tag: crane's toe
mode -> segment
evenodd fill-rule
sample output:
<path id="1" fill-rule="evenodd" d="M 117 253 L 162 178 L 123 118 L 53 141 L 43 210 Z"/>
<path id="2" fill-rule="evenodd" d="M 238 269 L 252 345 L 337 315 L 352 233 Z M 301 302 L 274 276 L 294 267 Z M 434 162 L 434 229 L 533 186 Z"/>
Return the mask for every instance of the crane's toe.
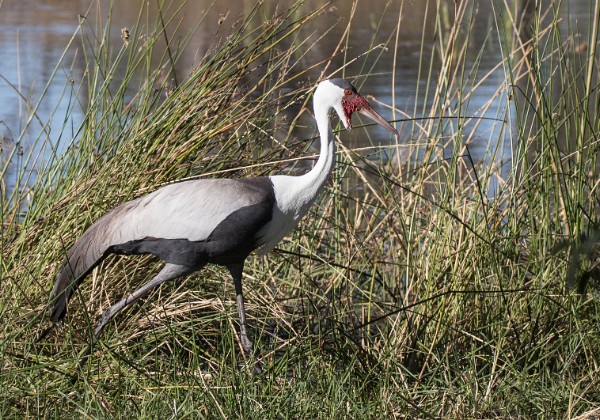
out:
<path id="1" fill-rule="evenodd" d="M 251 340 L 248 337 L 246 333 L 242 332 L 240 335 L 240 340 L 242 348 L 246 356 L 248 357 L 252 356 L 253 352 L 253 344 Z"/>

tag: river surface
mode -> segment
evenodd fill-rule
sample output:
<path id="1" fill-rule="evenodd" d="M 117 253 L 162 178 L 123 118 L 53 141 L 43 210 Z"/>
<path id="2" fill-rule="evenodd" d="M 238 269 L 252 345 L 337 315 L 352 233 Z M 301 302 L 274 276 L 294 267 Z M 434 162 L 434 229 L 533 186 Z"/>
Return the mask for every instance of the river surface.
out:
<path id="1" fill-rule="evenodd" d="M 82 78 L 85 72 L 85 63 L 81 51 L 81 40 L 77 32 L 81 21 L 94 27 L 100 18 L 106 23 L 110 2 L 63 0 L 5 0 L 0 9 L 0 139 L 0 169 L 14 150 L 4 177 L 5 194 L 17 188 L 26 188 L 36 176 L 36 167 L 50 153 L 59 153 L 73 138 L 82 119 L 82 110 L 69 111 L 68 80 Z M 450 32 L 455 3 L 449 0 L 411 1 L 359 0 L 354 10 L 352 1 L 338 1 L 329 6 L 304 29 L 305 36 L 315 38 L 305 62 L 309 65 L 331 56 L 351 21 L 346 44 L 349 48 L 346 57 L 360 57 L 343 71 L 345 76 L 367 75 L 358 79 L 361 91 L 395 107 L 395 111 L 375 105 L 388 120 L 429 116 L 434 83 L 427 92 L 426 76 L 430 70 L 435 77 L 440 71 L 432 53 L 439 45 L 440 39 L 434 35 L 437 24 L 440 33 Z M 496 148 L 490 141 L 498 141 L 500 129 L 507 133 L 511 130 L 492 118 L 505 117 L 506 99 L 503 89 L 506 84 L 505 69 L 498 65 L 502 60 L 495 10 L 506 2 L 482 0 L 470 11 L 472 26 L 466 48 L 464 69 L 476 69 L 469 84 L 475 88 L 462 114 L 491 118 L 480 122 L 469 136 L 469 150 L 476 161 L 490 159 L 488 150 Z M 180 81 L 195 65 L 224 27 L 231 27 L 238 17 L 248 15 L 256 0 L 195 0 L 187 2 L 177 13 L 181 34 L 190 31 L 201 22 L 175 69 Z M 111 36 L 117 43 L 121 37 L 121 28 L 133 28 L 143 5 L 149 3 L 149 22 L 155 18 L 157 1 L 146 2 L 130 0 L 113 2 Z M 579 33 L 580 40 L 586 40 L 591 8 L 589 0 L 563 1 L 558 14 L 566 34 Z M 266 2 L 258 19 L 265 19 L 295 3 L 291 1 Z M 411 129 L 399 124 L 404 142 L 418 144 L 419 136 Z M 318 8 L 324 2 L 307 0 L 300 8 L 299 15 Z M 354 129 L 349 140 L 351 146 L 364 146 L 360 131 Z M 518 13 L 527 13 L 526 1 L 507 1 Z M 491 159 L 509 160 L 510 146 L 501 145 L 502 150 Z M 16 174 L 26 164 L 32 178 L 17 181 Z M 375 131 L 375 137 L 379 143 L 389 142 L 391 137 L 383 131 Z M 344 61 L 343 55 L 333 60 L 330 70 L 341 67 Z M 379 44 L 387 44 L 387 50 L 377 48 L 368 54 L 363 54 Z M 176 1 L 164 14 L 177 10 L 181 2 Z M 35 108 L 35 122 L 23 130 L 32 114 Z M 307 78 L 317 78 L 321 68 L 317 67 Z M 36 141 L 42 131 L 45 142 Z M 27 164 L 25 156 L 34 156 Z M 38 147 L 41 153 L 31 152 Z"/>

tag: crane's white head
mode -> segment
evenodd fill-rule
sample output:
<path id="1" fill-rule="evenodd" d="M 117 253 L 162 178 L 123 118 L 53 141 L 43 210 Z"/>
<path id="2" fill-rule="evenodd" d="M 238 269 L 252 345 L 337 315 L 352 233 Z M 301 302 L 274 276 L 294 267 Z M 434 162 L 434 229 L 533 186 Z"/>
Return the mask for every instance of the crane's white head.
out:
<path id="1" fill-rule="evenodd" d="M 359 94 L 356 89 L 347 79 L 336 78 L 323 81 L 319 83 L 313 97 L 315 112 L 323 107 L 328 109 L 333 108 L 337 113 L 339 117 L 346 129 L 352 129 L 352 124 L 351 117 L 353 113 L 358 112 L 364 115 L 391 132 L 397 135 L 399 133 L 389 123 L 370 106 L 366 99 Z"/>

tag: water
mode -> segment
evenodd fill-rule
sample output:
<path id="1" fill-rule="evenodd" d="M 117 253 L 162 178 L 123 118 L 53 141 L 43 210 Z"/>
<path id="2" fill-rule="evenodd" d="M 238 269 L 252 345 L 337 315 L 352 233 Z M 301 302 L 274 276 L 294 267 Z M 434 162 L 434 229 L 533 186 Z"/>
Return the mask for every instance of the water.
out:
<path id="1" fill-rule="evenodd" d="M 0 46 L 3 56 L 0 65 L 0 169 L 14 150 L 3 180 L 7 193 L 31 183 L 31 179 L 17 182 L 16 175 L 23 166 L 28 167 L 31 178 L 35 178 L 37 168 L 56 145 L 57 154 L 72 140 L 82 119 L 82 111 L 69 102 L 65 89 L 69 89 L 69 78 L 77 82 L 83 77 L 85 69 L 78 36 L 63 59 L 52 82 L 46 86 L 78 26 L 81 18 L 94 27 L 98 15 L 106 19 L 110 2 L 102 2 L 100 9 L 89 1 L 57 0 L 5 0 L 0 11 Z M 432 50 L 439 47 L 439 40 L 434 37 L 436 1 L 407 0 L 403 1 L 370 0 L 358 2 L 347 39 L 348 57 L 361 56 L 344 70 L 345 77 L 369 73 L 368 77 L 359 78 L 360 90 L 397 109 L 396 118 L 427 116 L 433 99 L 430 93 L 425 97 L 425 78 L 431 66 L 434 77 L 440 71 L 438 62 L 431 63 Z M 493 16 L 493 6 L 502 2 L 479 1 L 473 12 L 473 25 L 468 43 L 466 69 L 477 68 L 473 83 L 481 82 L 474 92 L 462 114 L 503 118 L 507 95 L 496 93 L 506 82 L 502 66 L 493 70 L 502 59 Z M 177 77 L 182 80 L 215 39 L 240 16 L 246 15 L 253 7 L 255 0 L 194 0 L 177 13 L 181 34 L 191 30 L 206 15 L 176 68 Z M 324 10 L 303 32 L 309 40 L 310 52 L 303 60 L 309 66 L 329 57 L 342 36 L 353 13 L 353 4 L 349 1 L 338 1 Z M 476 161 L 490 159 L 491 139 L 498 139 L 500 130 L 511 131 L 500 121 L 482 120 L 469 139 L 469 150 Z M 567 31 L 585 30 L 589 24 L 590 5 L 587 0 L 573 0 L 561 9 L 562 27 Z M 142 1 L 115 2 L 112 9 L 112 30 L 115 41 L 119 41 L 122 27 L 132 28 L 137 19 Z M 371 139 L 365 141 L 363 130 L 356 130 L 344 136 L 352 146 L 362 146 L 371 142 L 386 143 L 391 138 L 383 131 L 373 127 Z M 266 20 L 286 8 L 292 1 L 266 2 L 261 16 Z M 449 32 L 455 2 L 442 0 L 441 26 Z M 395 62 L 393 50 L 374 49 L 371 53 L 360 56 L 373 46 L 386 43 L 393 48 L 397 28 L 399 32 Z M 403 141 L 417 143 L 422 140 L 416 132 L 411 134 L 412 124 L 403 130 Z M 508 160 L 511 145 L 505 144 L 493 159 Z M 307 0 L 298 14 L 314 9 L 324 2 Z M 19 139 L 32 109 L 36 109 L 34 121 Z M 330 71 L 342 66 L 343 56 L 333 59 Z M 307 74 L 307 78 L 317 79 L 322 66 Z M 387 119 L 392 117 L 391 110 L 376 106 Z M 150 2 L 150 15 L 156 14 L 156 2 Z M 393 68 L 395 72 L 395 88 L 390 90 Z M 491 98 L 495 98 L 486 112 L 482 111 Z M 38 106 L 38 100 L 46 89 L 43 99 Z M 39 136 L 47 142 L 35 141 Z"/>

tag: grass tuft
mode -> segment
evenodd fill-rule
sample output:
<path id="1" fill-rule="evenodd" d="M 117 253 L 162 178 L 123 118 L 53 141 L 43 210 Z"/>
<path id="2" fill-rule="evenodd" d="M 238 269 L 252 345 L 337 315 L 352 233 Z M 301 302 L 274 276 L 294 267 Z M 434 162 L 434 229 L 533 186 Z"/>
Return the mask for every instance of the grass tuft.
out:
<path id="1" fill-rule="evenodd" d="M 140 417 L 354 418 L 367 417 L 553 417 L 594 418 L 600 399 L 600 325 L 598 238 L 598 137 L 598 1 L 591 2 L 587 48 L 563 25 L 564 4 L 550 1 L 550 8 L 530 7 L 527 2 L 496 2 L 486 17 L 476 1 L 430 3 L 427 13 L 435 18 L 424 26 L 419 71 L 418 98 L 411 113 L 392 107 L 404 137 L 402 143 L 339 148 L 336 173 L 318 205 L 271 257 L 250 259 L 244 278 L 249 321 L 265 370 L 258 378 L 251 375 L 239 347 L 233 288 L 227 275 L 215 266 L 161 288 L 112 322 L 76 381 L 78 355 L 86 346 L 100 310 L 151 278 L 159 263 L 151 258 L 110 257 L 89 276 L 71 303 L 67 323 L 38 344 L 34 340 L 46 325 L 48 293 L 62 255 L 87 226 L 112 207 L 171 182 L 190 177 L 237 177 L 305 170 L 309 141 L 297 135 L 316 68 L 324 69 L 320 77 L 354 62 L 367 78 L 384 51 L 377 46 L 355 57 L 345 48 L 354 20 L 355 7 L 335 51 L 325 63 L 310 63 L 311 36 L 305 36 L 309 24 L 319 19 L 325 8 L 309 12 L 301 1 L 264 19 L 267 5 L 258 3 L 205 53 L 186 78 L 175 72 L 189 33 L 176 38 L 170 30 L 178 25 L 166 8 L 150 25 L 144 8 L 137 22 L 115 46 L 110 10 L 106 21 L 82 19 L 72 42 L 81 44 L 87 72 L 66 82 L 65 97 L 85 116 L 71 137 L 67 114 L 58 149 L 41 129 L 38 149 L 50 157 L 9 155 L 23 162 L 15 191 L 2 190 L 0 373 L 0 416 L 62 417 L 66 411 L 76 416 L 112 417 L 131 412 Z M 483 104 L 474 99 L 485 80 L 503 80 Z M 487 68 L 482 60 L 489 48 L 501 49 L 502 60 Z M 474 27 L 483 20 L 492 26 L 485 40 L 473 40 Z M 387 37 L 388 54 L 399 50 L 400 34 Z M 34 180 L 27 170 L 36 159 L 40 162 Z M 397 81 L 397 67 L 387 69 Z"/>

